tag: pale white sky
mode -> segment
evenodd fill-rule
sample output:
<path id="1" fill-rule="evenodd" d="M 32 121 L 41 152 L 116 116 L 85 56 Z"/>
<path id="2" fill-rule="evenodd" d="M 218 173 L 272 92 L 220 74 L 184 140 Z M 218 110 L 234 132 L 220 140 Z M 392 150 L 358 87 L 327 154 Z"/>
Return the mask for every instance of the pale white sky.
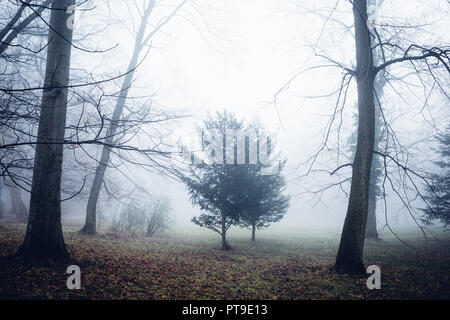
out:
<path id="1" fill-rule="evenodd" d="M 336 1 L 286 1 L 264 0 L 222 0 L 218 1 L 198 1 L 202 8 L 207 4 L 212 9 L 200 9 L 211 31 L 202 33 L 178 16 L 166 26 L 162 32 L 154 38 L 150 55 L 137 72 L 135 95 L 155 93 L 159 105 L 167 109 L 182 110 L 199 120 L 209 111 L 228 109 L 249 121 L 257 119 L 263 122 L 268 130 L 278 134 L 279 149 L 288 160 L 287 172 L 289 180 L 305 172 L 295 169 L 301 161 L 311 156 L 321 138 L 335 99 L 306 100 L 302 97 L 325 94 L 337 88 L 342 75 L 339 69 L 335 68 L 313 70 L 298 77 L 278 98 L 277 108 L 271 103 L 275 94 L 291 77 L 302 69 L 324 63 L 312 55 L 309 45 L 317 45 L 318 50 L 350 66 L 354 58 L 354 45 L 350 32 L 346 32 L 343 25 L 330 21 L 324 29 L 321 41 L 317 44 L 324 20 L 319 15 L 301 14 L 295 4 L 302 3 L 326 16 Z M 330 192 L 319 205 L 313 207 L 307 196 L 300 196 L 302 180 L 294 180 L 289 185 L 288 192 L 294 195 L 290 211 L 284 223 L 334 224 L 341 225 L 345 214 L 346 198 L 342 193 Z M 118 43 L 118 47 L 111 53 L 93 57 L 90 61 L 86 61 L 85 53 L 74 53 L 74 62 L 95 66 L 97 70 L 125 70 L 131 53 L 132 41 L 123 27 L 115 26 L 96 44 L 102 47 Z M 445 1 L 429 1 L 432 5 L 420 4 L 424 1 L 407 1 L 385 0 L 380 16 L 408 17 L 412 23 L 432 21 L 430 17 L 442 17 L 442 12 L 448 12 Z M 187 221 L 200 210 L 191 206 L 182 186 L 155 176 L 137 178 L 149 189 L 158 194 L 169 194 L 173 198 L 176 214 Z M 354 84 L 350 89 L 345 115 L 343 135 L 349 135 L 353 129 L 354 97 Z M 334 16 L 348 26 L 352 25 L 351 7 L 345 0 Z M 433 36 L 438 39 L 446 39 L 449 28 L 447 18 Z M 193 19 L 193 24 L 198 27 L 205 27 L 201 19 Z M 126 19 L 126 12 L 114 13 L 117 19 Z M 187 128 L 196 121 L 187 121 L 182 124 Z M 331 170 L 338 166 L 334 162 L 328 165 Z M 420 126 L 420 118 L 415 125 Z M 83 24 L 82 18 L 77 24 Z M 322 161 L 330 160 L 326 156 Z"/>

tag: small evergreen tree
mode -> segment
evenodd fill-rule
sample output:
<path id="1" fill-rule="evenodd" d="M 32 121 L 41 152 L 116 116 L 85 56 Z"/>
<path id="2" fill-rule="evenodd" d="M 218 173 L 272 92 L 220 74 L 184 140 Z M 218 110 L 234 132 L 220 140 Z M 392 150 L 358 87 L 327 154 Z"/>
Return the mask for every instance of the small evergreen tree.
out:
<path id="1" fill-rule="evenodd" d="M 238 178 L 243 175 L 238 172 L 244 172 L 243 166 L 227 165 L 225 161 L 218 161 L 214 164 L 203 163 L 190 166 L 190 171 L 189 175 L 181 175 L 180 177 L 186 184 L 192 203 L 199 206 L 202 211 L 201 215 L 192 219 L 192 222 L 200 226 L 214 231 L 220 234 L 222 239 L 221 246 L 222 251 L 230 248 L 227 242 L 226 235 L 228 229 L 233 225 L 237 224 L 239 219 L 238 207 L 237 202 L 244 187 L 244 183 L 239 183 Z M 208 135 L 209 130 L 217 130 L 223 138 L 223 155 L 222 159 L 226 159 L 226 133 L 227 129 L 232 129 L 236 130 L 241 129 L 242 123 L 236 119 L 234 115 L 225 112 L 209 116 L 204 123 L 206 131 L 202 131 L 201 139 L 202 149 L 205 149 L 209 144 L 213 143 Z M 216 159 L 221 158 L 213 152 L 209 157 Z"/>
<path id="2" fill-rule="evenodd" d="M 282 162 L 279 169 L 275 174 L 267 175 L 262 175 L 260 171 L 252 172 L 250 171 L 247 177 L 249 181 L 249 187 L 244 195 L 246 197 L 240 212 L 240 225 L 243 227 L 250 227 L 252 231 L 252 237 L 251 239 L 254 243 L 256 230 L 267 228 L 270 224 L 281 220 L 289 207 L 289 197 L 283 194 L 286 183 L 284 178 L 281 174 L 283 168 L 286 162 Z M 254 167 L 253 169 L 258 169 Z"/>
<path id="3" fill-rule="evenodd" d="M 274 154 L 274 143 L 272 139 L 266 142 L 270 145 L 267 151 L 272 154 L 271 158 L 271 162 L 277 162 L 277 167 L 273 167 L 269 175 L 261 171 L 276 164 L 274 163 L 263 165 L 258 161 L 257 165 L 247 165 L 247 170 L 245 176 L 247 187 L 243 196 L 245 200 L 240 209 L 240 226 L 245 227 L 250 227 L 252 231 L 252 235 L 251 239 L 254 243 L 256 230 L 267 228 L 272 223 L 280 221 L 288 210 L 290 198 L 283 194 L 286 183 L 284 176 L 282 175 L 282 171 L 285 166 L 286 161 L 279 161 L 279 155 Z M 253 125 L 247 130 L 255 132 L 254 136 L 258 141 L 262 141 L 267 135 L 262 128 L 257 125 Z M 258 158 L 260 151 L 258 142 L 257 154 Z"/>
<path id="4" fill-rule="evenodd" d="M 440 144 L 438 151 L 441 156 L 441 160 L 435 163 L 443 171 L 438 174 L 432 175 L 433 181 L 428 188 L 428 196 L 425 197 L 430 206 L 427 208 L 422 210 L 425 214 L 423 222 L 430 224 L 434 221 L 441 221 L 447 228 L 450 224 L 450 124 L 444 133 L 437 136 L 437 138 Z"/>
<path id="5" fill-rule="evenodd" d="M 201 215 L 192 219 L 195 224 L 212 230 L 220 234 L 222 238 L 222 249 L 225 250 L 229 248 L 226 238 L 226 232 L 232 225 L 251 226 L 253 230 L 253 240 L 256 227 L 260 229 L 269 225 L 273 222 L 279 221 L 287 210 L 289 203 L 289 198 L 281 194 L 286 184 L 281 174 L 282 163 L 279 170 L 264 170 L 272 167 L 268 163 L 263 165 L 260 155 L 261 143 L 266 143 L 265 151 L 269 156 L 271 147 L 270 139 L 265 142 L 256 134 L 251 135 L 245 139 L 245 143 L 241 139 L 240 152 L 245 144 L 245 163 L 238 164 L 238 145 L 237 140 L 227 139 L 226 134 L 232 130 L 237 130 L 241 133 L 259 132 L 253 127 L 244 128 L 242 124 L 230 113 L 219 113 L 205 121 L 206 131 L 214 129 L 222 135 L 223 139 L 221 146 L 213 152 L 223 152 L 223 157 L 216 157 L 215 153 L 210 155 L 219 161 L 213 164 L 204 163 L 191 166 L 189 176 L 181 175 L 182 180 L 186 183 L 192 202 L 203 210 Z M 202 130 L 202 149 L 212 141 L 212 136 Z M 256 154 L 256 162 L 250 161 L 250 137 L 258 139 L 252 145 Z M 210 156 L 208 150 L 206 156 Z"/>

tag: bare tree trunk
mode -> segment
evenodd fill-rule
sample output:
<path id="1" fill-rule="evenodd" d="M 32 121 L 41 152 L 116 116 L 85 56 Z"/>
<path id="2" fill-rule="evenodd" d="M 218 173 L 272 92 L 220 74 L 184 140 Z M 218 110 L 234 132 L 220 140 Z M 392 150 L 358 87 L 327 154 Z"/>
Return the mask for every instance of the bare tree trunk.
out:
<path id="1" fill-rule="evenodd" d="M 123 111 L 130 87 L 132 83 L 134 72 L 138 62 L 139 54 L 144 46 L 143 41 L 150 14 L 154 7 L 154 3 L 151 4 L 145 12 L 141 20 L 139 31 L 136 38 L 131 60 L 129 64 L 128 71 L 129 72 L 125 77 L 122 85 L 121 92 L 116 104 L 113 114 L 111 122 L 106 134 L 105 145 L 102 150 L 101 158 L 97 166 L 92 187 L 89 196 L 86 212 L 86 217 L 85 224 L 81 231 L 82 233 L 89 234 L 96 234 L 96 214 L 97 204 L 106 169 L 110 159 L 111 148 L 107 146 L 114 144 L 114 136 Z"/>
<path id="2" fill-rule="evenodd" d="M 75 0 L 60 0 L 53 3 L 50 19 L 45 79 L 40 116 L 33 174 L 28 225 L 24 241 L 18 253 L 28 258 L 44 259 L 48 258 L 57 259 L 70 257 L 64 242 L 61 223 L 61 196 L 60 192 L 61 184 L 63 153 L 63 147 L 66 118 L 68 89 L 70 72 L 71 41 L 73 32 L 67 25 L 68 15 L 67 10 L 70 5 L 74 5 Z"/>
<path id="3" fill-rule="evenodd" d="M 368 207 L 368 215 L 367 220 L 365 237 L 368 238 L 378 239 L 377 227 L 376 218 L 376 201 L 377 201 L 375 192 L 371 190 L 369 194 Z"/>
<path id="4" fill-rule="evenodd" d="M 257 223 L 253 222 L 252 227 L 252 236 L 251 241 L 254 242 L 255 242 L 255 236 L 256 228 L 256 224 Z"/>
<path id="5" fill-rule="evenodd" d="M 11 213 L 15 215 L 16 215 L 17 218 L 22 219 L 27 217 L 28 215 L 28 211 L 23 201 L 20 193 L 20 189 L 19 189 L 14 185 L 10 187 L 9 186 L 9 191 L 12 208 L 11 209 Z"/>
<path id="6" fill-rule="evenodd" d="M 363 261 L 363 250 L 368 210 L 370 178 L 374 144 L 375 128 L 374 76 L 374 69 L 370 43 L 370 33 L 367 27 L 367 0 L 353 0 L 353 9 L 355 24 L 355 36 L 357 67 L 356 71 L 358 99 L 358 112 L 359 116 L 357 145 L 353 168 L 349 203 L 341 237 L 340 244 L 334 268 L 338 273 L 365 273 Z"/>
<path id="7" fill-rule="evenodd" d="M 221 220 L 221 236 L 222 240 L 221 245 L 221 250 L 226 250 L 229 248 L 226 239 L 226 219 L 225 214 L 222 213 Z"/>
<path id="8" fill-rule="evenodd" d="M 3 217 L 5 207 L 4 209 L 4 203 L 2 199 L 2 192 L 4 189 L 4 188 L 1 182 L 0 183 L 0 219 L 4 218 Z"/>

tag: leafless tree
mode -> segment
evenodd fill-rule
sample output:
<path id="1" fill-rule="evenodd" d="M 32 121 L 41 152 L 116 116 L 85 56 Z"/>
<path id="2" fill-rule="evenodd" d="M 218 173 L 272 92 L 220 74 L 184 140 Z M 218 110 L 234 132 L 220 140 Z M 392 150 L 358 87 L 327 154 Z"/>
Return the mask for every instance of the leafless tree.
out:
<path id="1" fill-rule="evenodd" d="M 97 166 L 88 201 L 86 212 L 86 220 L 81 232 L 87 234 L 96 234 L 96 209 L 99 196 L 103 183 L 106 170 L 110 163 L 111 149 L 111 145 L 120 141 L 117 136 L 117 131 L 120 130 L 121 119 L 126 109 L 126 105 L 134 75 L 134 71 L 139 61 L 139 57 L 144 50 L 148 49 L 154 36 L 167 24 L 186 6 L 187 0 L 180 1 L 171 10 L 168 14 L 152 28 L 150 22 L 152 17 L 152 13 L 157 9 L 158 3 L 153 0 L 139 2 L 134 2 L 134 6 L 141 12 L 137 24 L 137 29 L 134 38 L 134 46 L 129 64 L 127 75 L 124 77 L 111 119 L 110 123 L 104 137 L 105 141 L 100 159 Z M 151 161 L 158 166 L 163 167 L 161 161 L 168 155 L 157 151 L 157 146 Z M 177 118 L 161 114 L 154 117 L 151 121 L 158 122 L 162 122 Z"/>
<path id="2" fill-rule="evenodd" d="M 29 44 L 24 45 L 17 41 L 20 35 L 28 34 L 29 35 L 34 35 L 45 36 L 46 33 L 44 28 L 40 25 L 35 23 L 41 16 L 46 9 L 50 8 L 54 1 L 55 0 L 36 1 L 32 0 L 16 1 L 1 0 L 0 5 L 5 10 L 1 20 L 6 21 L 2 26 L 0 33 L 0 56 L 7 57 L 8 55 L 5 51 L 10 47 L 19 47 L 31 53 L 35 53 L 38 51 Z"/>
<path id="3" fill-rule="evenodd" d="M 172 210 L 170 204 L 169 199 L 164 197 L 160 197 L 153 201 L 149 209 L 150 213 L 149 214 L 146 233 L 146 237 L 151 237 L 157 233 L 161 232 L 169 228 L 172 223 L 172 218 L 170 214 L 171 210 Z"/>
<path id="4" fill-rule="evenodd" d="M 430 186 L 430 175 L 417 168 L 411 162 L 408 147 L 401 142 L 389 118 L 387 109 L 380 100 L 381 96 L 375 85 L 379 77 L 391 91 L 402 99 L 414 87 L 422 87 L 425 94 L 419 113 L 429 112 L 429 98 L 432 93 L 441 94 L 448 102 L 449 47 L 433 40 L 428 44 L 419 44 L 424 40 L 419 35 L 423 26 L 407 24 L 387 18 L 383 22 L 375 21 L 368 14 L 368 5 L 373 9 L 374 1 L 356 0 L 350 2 L 353 13 L 354 26 L 348 25 L 340 19 L 348 3 L 336 0 L 327 13 L 315 10 L 311 13 L 321 15 L 325 21 L 320 33 L 318 42 L 311 48 L 315 57 L 326 62 L 302 70 L 296 74 L 275 94 L 274 103 L 276 107 L 277 96 L 289 88 L 293 81 L 308 71 L 321 68 L 334 68 L 342 73 L 340 84 L 334 91 L 319 98 L 337 97 L 319 148 L 308 160 L 301 164 L 307 166 L 306 175 L 317 173 L 327 173 L 340 180 L 313 192 L 318 194 L 335 187 L 340 187 L 349 197 L 348 208 L 336 262 L 334 267 L 336 271 L 346 273 L 365 273 L 363 258 L 364 237 L 368 214 L 370 175 L 373 156 L 379 157 L 383 164 L 382 189 L 386 223 L 388 229 L 386 196 L 387 189 L 398 197 L 413 218 L 413 201 L 419 199 L 427 205 L 420 184 Z M 356 50 L 356 67 L 338 61 L 331 53 L 320 50 L 317 44 L 326 34 L 327 26 L 330 22 L 341 26 L 345 35 L 354 31 L 354 39 Z M 355 157 L 347 163 L 341 163 L 341 144 L 344 108 L 349 99 L 348 95 L 352 82 L 356 79 L 358 112 L 358 133 Z M 375 108 L 379 108 L 383 124 L 384 135 L 382 144 L 376 149 L 374 145 L 375 131 Z M 336 154 L 337 164 L 336 168 L 316 168 L 320 158 L 329 149 Z M 346 173 L 345 168 L 352 168 L 351 178 Z M 351 183 L 349 194 L 345 189 L 344 185 Z M 332 136 L 338 144 L 331 147 Z M 374 53 L 378 53 L 381 59 L 374 60 Z M 437 131 L 436 124 L 432 120 L 430 124 Z"/>
<path id="5" fill-rule="evenodd" d="M 66 119 L 70 64 L 72 31 L 67 25 L 68 16 L 67 11 L 68 7 L 75 4 L 73 0 L 62 0 L 52 4 L 49 33 L 49 42 L 47 54 L 47 64 L 44 84 L 47 88 L 43 92 L 42 102 L 37 139 L 31 195 L 28 227 L 24 241 L 18 253 L 27 257 L 49 258 L 65 258 L 69 256 L 63 238 L 61 223 L 61 212 L 60 191 L 62 172 L 63 144 Z"/>

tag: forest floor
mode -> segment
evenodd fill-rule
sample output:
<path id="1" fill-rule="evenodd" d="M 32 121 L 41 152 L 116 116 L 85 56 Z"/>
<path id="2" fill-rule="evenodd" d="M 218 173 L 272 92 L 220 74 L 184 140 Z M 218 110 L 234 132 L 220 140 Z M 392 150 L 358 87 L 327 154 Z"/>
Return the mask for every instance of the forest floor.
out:
<path id="1" fill-rule="evenodd" d="M 317 235 L 312 233 L 267 235 L 259 237 L 254 245 L 245 236 L 236 236 L 229 240 L 234 250 L 223 252 L 218 249 L 219 239 L 212 235 L 208 237 L 184 234 L 178 234 L 153 238 L 118 238 L 106 235 L 91 237 L 82 236 L 73 228 L 65 228 L 64 233 L 66 243 L 74 261 L 81 269 L 81 290 L 69 290 L 66 286 L 67 277 L 66 270 L 68 265 L 49 263 L 38 266 L 26 264 L 20 259 L 4 259 L 16 251 L 23 240 L 25 224 L 9 224 L 0 228 L 0 299 L 265 299 L 450 299 L 450 234 L 440 233 L 427 242 L 415 234 L 406 235 L 404 239 L 413 247 L 406 246 L 393 238 L 379 241 L 366 241 L 365 252 L 365 265 L 377 264 L 381 269 L 381 290 L 369 290 L 366 285 L 367 279 L 336 274 L 330 270 L 336 255 L 339 239 L 338 235 Z"/>

